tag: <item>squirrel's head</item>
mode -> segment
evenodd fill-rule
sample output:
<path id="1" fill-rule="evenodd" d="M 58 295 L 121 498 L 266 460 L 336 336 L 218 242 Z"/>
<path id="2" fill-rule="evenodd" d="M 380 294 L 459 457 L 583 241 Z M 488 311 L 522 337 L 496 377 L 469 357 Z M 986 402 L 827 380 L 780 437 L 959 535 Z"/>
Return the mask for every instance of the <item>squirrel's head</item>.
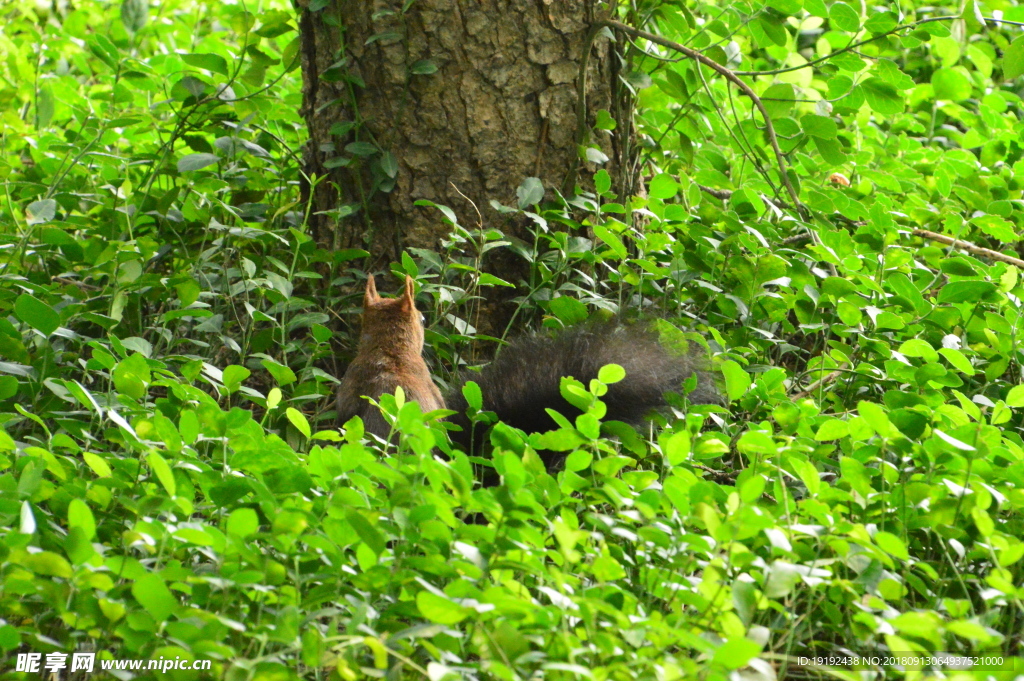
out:
<path id="1" fill-rule="evenodd" d="M 378 345 L 394 345 L 411 349 L 418 353 L 422 350 L 424 339 L 424 332 L 420 314 L 415 305 L 414 283 L 411 277 L 406 276 L 404 290 L 397 298 L 382 298 L 377 293 L 374 276 L 368 277 L 364 296 L 362 326 L 362 342 Z"/>

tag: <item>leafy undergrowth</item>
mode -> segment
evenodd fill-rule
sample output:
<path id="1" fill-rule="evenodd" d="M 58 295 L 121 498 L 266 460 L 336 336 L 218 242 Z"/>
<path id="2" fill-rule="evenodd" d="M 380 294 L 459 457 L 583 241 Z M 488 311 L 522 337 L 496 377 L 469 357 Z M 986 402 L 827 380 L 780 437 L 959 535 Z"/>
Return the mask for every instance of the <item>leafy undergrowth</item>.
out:
<path id="1" fill-rule="evenodd" d="M 1021 661 L 1024 465 L 1020 263 L 935 242 L 923 229 L 1014 255 L 1024 217 L 1018 76 L 1024 71 L 1024 50 L 1012 24 L 979 23 L 995 9 L 973 2 L 963 16 L 936 21 L 941 9 L 867 7 L 813 0 L 687 9 L 666 2 L 645 26 L 730 66 L 782 72 L 746 78 L 763 97 L 804 211 L 789 205 L 762 124 L 723 79 L 654 45 L 629 47 L 639 130 L 653 170 L 646 199 L 613 197 L 603 170 L 593 193 L 546 205 L 537 182 L 524 182 L 516 210 L 537 226 L 535 244 L 508 243 L 495 228 L 464 229 L 451 211 L 452 239 L 442 252 L 410 252 L 391 270 L 417 278 L 439 378 L 446 377 L 476 338 L 471 323 L 482 292 L 503 282 L 480 272 L 486 252 L 509 248 L 531 264 L 518 318 L 556 326 L 602 313 L 646 307 L 704 334 L 730 405 L 680 408 L 648 432 L 602 438 L 596 410 L 555 433 L 528 439 L 499 426 L 490 463 L 450 451 L 440 427 L 402 400 L 383 399 L 401 435 L 396 446 L 368 445 L 357 422 L 335 431 L 329 396 L 339 371 L 329 309 L 354 311 L 358 295 L 323 298 L 323 290 L 351 292 L 366 274 L 352 267 L 330 282 L 324 271 L 362 258 L 362 251 L 324 252 L 306 234 L 297 158 L 303 142 L 293 9 L 168 1 L 150 9 L 133 0 L 120 11 L 86 1 L 69 10 L 14 3 L 4 9 L 0 72 L 0 225 L 0 642 L 3 678 L 39 678 L 14 670 L 17 654 L 95 652 L 99 658 L 211 660 L 209 672 L 169 671 L 170 678 L 685 679 L 918 676 L 914 661 L 944 653 L 975 657 L 981 670 L 946 675 L 1012 678 Z M 542 443 L 565 451 L 565 468 L 549 474 L 535 450 Z M 502 484 L 484 489 L 476 481 L 489 464 Z M 999 5 L 1004 22 L 1024 19 L 1019 7 Z M 882 37 L 844 52 L 850 40 Z"/>

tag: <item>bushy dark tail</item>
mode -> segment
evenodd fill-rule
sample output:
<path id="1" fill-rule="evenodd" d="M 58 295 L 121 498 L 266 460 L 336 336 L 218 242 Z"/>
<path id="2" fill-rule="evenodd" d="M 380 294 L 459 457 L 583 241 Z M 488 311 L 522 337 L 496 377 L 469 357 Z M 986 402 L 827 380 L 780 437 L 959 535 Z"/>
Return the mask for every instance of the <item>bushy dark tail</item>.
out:
<path id="1" fill-rule="evenodd" d="M 719 403 L 721 399 L 710 376 L 702 368 L 702 362 L 686 348 L 668 348 L 659 341 L 659 334 L 647 324 L 610 323 L 576 325 L 552 335 L 540 333 L 519 338 L 503 349 L 495 360 L 480 372 L 465 372 L 458 387 L 445 397 L 447 407 L 459 413 L 450 419 L 464 429 L 461 433 L 452 433 L 453 440 L 467 448 L 470 444 L 465 400 L 460 385 L 468 380 L 476 381 L 482 390 L 484 410 L 495 412 L 502 422 L 529 433 L 551 430 L 557 426 L 544 409 L 551 408 L 571 419 L 580 412 L 561 397 L 560 378 L 568 375 L 587 385 L 605 364 L 619 364 L 626 370 L 623 381 L 611 385 L 603 400 L 608 408 L 606 419 L 637 423 L 653 409 L 665 406 L 664 393 L 681 391 L 682 383 L 694 373 L 698 374 L 697 388 L 687 396 L 695 404 Z"/>

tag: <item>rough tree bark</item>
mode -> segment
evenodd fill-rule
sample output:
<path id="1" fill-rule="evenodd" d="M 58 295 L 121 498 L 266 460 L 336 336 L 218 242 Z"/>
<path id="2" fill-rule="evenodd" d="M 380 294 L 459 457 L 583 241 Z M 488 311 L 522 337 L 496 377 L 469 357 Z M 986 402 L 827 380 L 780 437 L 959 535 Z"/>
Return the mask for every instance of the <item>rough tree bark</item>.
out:
<path id="1" fill-rule="evenodd" d="M 314 237 L 325 248 L 368 247 L 376 256 L 391 259 L 407 246 L 435 248 L 448 231 L 435 210 L 413 206 L 415 200 L 426 199 L 452 207 L 466 226 L 476 225 L 476 213 L 459 191 L 480 207 L 486 225 L 517 230 L 488 205 L 491 199 L 514 206 L 516 189 L 527 177 L 538 177 L 551 194 L 579 164 L 577 141 L 577 77 L 592 22 L 602 14 L 595 0 L 300 0 L 303 47 L 304 111 L 311 137 L 304 158 L 307 173 L 328 178 L 314 189 L 314 211 L 330 211 L 313 217 Z M 587 75 L 588 122 L 593 122 L 599 109 L 612 109 L 616 65 L 607 36 L 593 40 Z M 590 140 L 611 158 L 605 166 L 611 172 L 624 163 L 614 138 L 608 134 Z M 581 168 L 580 181 L 585 185 L 595 167 Z"/>

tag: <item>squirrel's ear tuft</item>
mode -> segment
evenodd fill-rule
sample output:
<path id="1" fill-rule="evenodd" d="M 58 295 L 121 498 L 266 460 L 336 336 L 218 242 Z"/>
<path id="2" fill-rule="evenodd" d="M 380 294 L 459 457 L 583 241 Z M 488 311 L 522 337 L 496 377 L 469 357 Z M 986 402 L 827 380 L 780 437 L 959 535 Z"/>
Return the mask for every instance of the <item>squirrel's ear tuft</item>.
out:
<path id="1" fill-rule="evenodd" d="M 364 306 L 367 306 L 378 301 L 379 299 L 375 285 L 375 277 L 371 274 L 367 280 L 364 297 Z"/>
<path id="2" fill-rule="evenodd" d="M 415 292 L 414 281 L 408 274 L 405 279 L 403 301 L 403 307 L 407 307 L 409 309 L 415 309 Z"/>

